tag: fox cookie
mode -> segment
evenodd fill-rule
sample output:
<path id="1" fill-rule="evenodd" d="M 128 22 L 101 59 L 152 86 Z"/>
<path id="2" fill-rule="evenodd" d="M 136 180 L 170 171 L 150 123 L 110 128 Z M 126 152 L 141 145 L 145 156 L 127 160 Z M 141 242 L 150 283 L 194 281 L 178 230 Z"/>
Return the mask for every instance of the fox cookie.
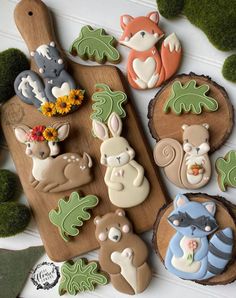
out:
<path id="1" fill-rule="evenodd" d="M 146 289 L 150 282 L 152 275 L 151 271 L 147 263 L 148 251 L 147 247 L 140 237 L 133 233 L 132 226 L 129 220 L 125 216 L 125 211 L 118 209 L 113 213 L 108 213 L 102 217 L 97 216 L 94 220 L 96 226 L 95 235 L 100 245 L 99 260 L 102 270 L 106 271 L 110 276 L 112 285 L 119 291 L 126 294 L 137 294 L 142 292 Z"/>
<path id="2" fill-rule="evenodd" d="M 182 125 L 183 133 L 183 146 L 176 140 L 169 138 L 162 139 L 155 145 L 154 152 L 154 158 L 157 165 L 164 168 L 165 174 L 170 181 L 180 188 L 193 189 L 197 189 L 202 187 L 208 183 L 211 176 L 211 165 L 208 153 L 210 149 L 209 140 L 209 124 L 205 124 L 201 125 Z"/>
<path id="3" fill-rule="evenodd" d="M 221 274 L 226 270 L 229 263 L 233 261 L 234 229 L 234 220 L 223 206 L 218 206 L 216 201 L 210 199 L 210 197 L 190 200 L 186 195 L 178 194 L 169 208 L 168 206 L 168 211 L 164 211 L 159 219 L 160 222 L 155 233 L 156 240 L 159 245 L 159 252 L 162 251 L 161 255 L 163 256 L 163 245 L 161 248 L 161 239 L 157 239 L 165 229 L 165 237 L 170 238 L 168 246 L 165 253 L 164 263 L 167 270 L 179 277 L 188 280 L 201 281 L 208 280 Z M 215 216 L 216 210 L 220 219 L 219 224 Z M 171 236 L 168 228 L 165 228 L 168 223 L 171 227 Z"/>
<path id="4" fill-rule="evenodd" d="M 31 70 L 27 70 L 20 73 L 16 78 L 14 84 L 15 91 L 16 93 L 22 101 L 28 104 L 33 105 L 42 112 L 45 116 L 53 116 L 57 114 L 63 115 L 75 110 L 80 105 L 83 98 L 84 90 L 76 90 L 76 83 L 72 77 L 65 69 L 64 62 L 54 42 L 50 42 L 50 44 L 41 44 L 36 50 L 31 52 L 31 56 L 34 57 L 34 60 L 38 68 L 39 73 L 42 75 L 43 81 L 37 73 Z"/>
<path id="5" fill-rule="evenodd" d="M 92 180 L 91 170 L 92 164 L 91 158 L 87 153 L 83 152 L 83 157 L 76 153 L 66 153 L 59 155 L 60 150 L 58 142 L 65 140 L 69 133 L 70 127 L 69 123 L 60 123 L 58 122 L 49 127 L 41 126 L 41 125 L 31 128 L 25 125 L 19 125 L 14 128 L 15 135 L 18 141 L 26 145 L 26 149 L 25 153 L 33 160 L 32 174 L 30 180 L 33 187 L 38 190 L 44 192 L 59 192 L 75 188 L 88 183 Z"/>
<path id="6" fill-rule="evenodd" d="M 122 131 L 122 122 L 119 116 L 114 111 L 108 119 L 108 127 L 101 122 L 93 119 L 93 131 L 96 136 L 103 141 L 103 142 L 100 148 L 101 156 L 101 163 L 107 167 L 104 180 L 108 188 L 108 192 L 110 200 L 115 206 L 123 208 L 133 207 L 142 203 L 148 196 L 150 189 L 150 185 L 147 179 L 144 175 L 144 168 L 134 160 L 135 152 L 126 139 L 120 136 Z M 108 128 L 112 135 L 111 139 L 109 136 Z"/>
<path id="7" fill-rule="evenodd" d="M 173 33 L 167 37 L 165 39 L 162 44 L 160 54 L 155 46 L 155 44 L 164 36 L 164 32 L 158 27 L 159 20 L 159 16 L 158 12 L 151 12 L 146 16 L 142 16 L 134 18 L 128 15 L 122 15 L 120 21 L 121 27 L 124 31 L 119 41 L 121 44 L 131 48 L 131 51 L 128 58 L 127 69 L 129 83 L 133 88 L 140 89 L 144 89 L 155 88 L 159 86 L 176 72 L 179 66 L 181 60 L 182 52 L 180 43 L 175 33 Z"/>

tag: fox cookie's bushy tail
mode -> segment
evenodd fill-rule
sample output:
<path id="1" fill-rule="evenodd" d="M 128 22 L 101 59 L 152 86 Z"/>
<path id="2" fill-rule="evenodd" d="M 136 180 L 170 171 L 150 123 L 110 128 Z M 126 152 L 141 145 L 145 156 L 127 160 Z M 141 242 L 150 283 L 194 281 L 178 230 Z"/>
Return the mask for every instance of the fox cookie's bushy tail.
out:
<path id="1" fill-rule="evenodd" d="M 181 181 L 181 178 L 180 173 L 183 160 L 183 150 L 181 144 L 177 141 L 173 139 L 169 138 L 166 138 L 161 140 L 155 145 L 153 155 L 154 153 L 154 159 L 156 163 L 159 167 L 163 167 L 166 175 L 170 181 L 179 187 L 183 187 L 183 185 Z"/>
<path id="2" fill-rule="evenodd" d="M 225 268 L 232 257 L 233 243 L 233 233 L 231 228 L 226 228 L 223 230 L 221 230 L 215 233 L 212 237 L 209 242 L 208 263 L 207 268 L 207 272 L 203 279 L 208 279 L 216 275 L 218 275 L 222 273 L 225 269 Z"/>
<path id="3" fill-rule="evenodd" d="M 173 33 L 166 37 L 161 47 L 161 52 L 162 68 L 161 72 L 163 75 L 164 81 L 168 80 L 172 75 L 176 73 L 180 64 L 182 55 L 182 51 L 180 43 L 175 33 Z M 159 81 L 158 82 L 157 86 L 159 86 L 163 82 Z"/>
<path id="4" fill-rule="evenodd" d="M 40 78 L 38 74 L 33 71 L 29 70 L 28 70 L 21 72 L 16 78 L 14 84 L 15 91 L 17 96 L 24 102 L 28 104 L 32 104 L 39 108 L 42 104 L 43 103 L 47 101 L 44 89 L 44 85 Z"/>

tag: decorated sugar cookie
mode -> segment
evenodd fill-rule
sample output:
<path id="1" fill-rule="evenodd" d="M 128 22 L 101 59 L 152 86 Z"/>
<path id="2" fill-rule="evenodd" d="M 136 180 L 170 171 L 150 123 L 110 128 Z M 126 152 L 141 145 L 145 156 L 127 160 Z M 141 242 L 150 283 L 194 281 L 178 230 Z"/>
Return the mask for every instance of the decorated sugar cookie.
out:
<path id="1" fill-rule="evenodd" d="M 210 149 L 209 142 L 209 124 L 204 124 L 200 125 L 182 125 L 183 133 L 183 145 L 174 139 L 166 138 L 159 141 L 154 148 L 154 158 L 157 165 L 164 168 L 165 174 L 170 181 L 180 188 L 193 189 L 197 189 L 202 187 L 208 183 L 211 176 L 211 165 L 208 153 Z"/>
<path id="2" fill-rule="evenodd" d="M 170 110 L 177 115 L 181 115 L 181 113 L 186 113 L 201 114 L 203 110 L 210 112 L 214 112 L 218 110 L 218 103 L 215 99 L 208 96 L 207 95 L 210 89 L 209 85 L 205 84 L 197 86 L 196 80 L 189 80 L 183 87 L 180 81 L 175 81 L 172 86 L 172 92 L 170 96 L 167 100 L 164 106 L 163 110 L 166 114 Z"/>
<path id="3" fill-rule="evenodd" d="M 112 113 L 108 120 L 108 127 L 98 120 L 93 120 L 93 131 L 96 136 L 103 141 L 100 148 L 101 156 L 101 164 L 107 167 L 104 180 L 108 188 L 108 192 L 110 200 L 115 206 L 123 208 L 133 207 L 142 203 L 147 197 L 150 190 L 150 186 L 148 181 L 144 174 L 144 168 L 134 160 L 135 152 L 131 147 L 126 139 L 120 136 L 122 131 L 122 123 L 120 118 L 116 113 Z M 113 136 L 109 138 L 108 128 Z"/>
<path id="4" fill-rule="evenodd" d="M 84 98 L 84 90 L 77 89 L 76 83 L 69 73 L 65 69 L 64 61 L 61 57 L 59 52 L 56 47 L 54 42 L 47 45 L 45 44 L 41 45 L 33 52 L 31 52 L 31 56 L 33 56 L 39 71 L 43 79 L 35 72 L 31 70 L 27 70 L 20 73 L 15 80 L 14 87 L 16 93 L 22 101 L 28 104 L 33 105 L 46 116 L 64 115 L 77 109 L 81 104 Z"/>
<path id="5" fill-rule="evenodd" d="M 75 261 L 68 261 L 63 264 L 61 268 L 61 278 L 59 286 L 59 296 L 67 293 L 71 295 L 75 295 L 82 292 L 89 291 L 95 291 L 95 286 L 100 285 L 104 285 L 108 284 L 108 279 L 105 273 L 99 270 L 99 266 L 98 262 L 94 261 L 87 261 L 87 259 L 82 258 Z"/>
<path id="6" fill-rule="evenodd" d="M 97 197 L 93 195 L 88 195 L 84 197 L 80 197 L 80 195 L 76 192 L 72 192 L 69 197 L 63 198 L 59 200 L 57 210 L 51 210 L 49 213 L 49 218 L 52 223 L 58 227 L 60 234 L 64 241 L 70 240 L 69 236 L 74 237 L 79 234 L 79 227 L 83 226 L 84 222 L 90 219 L 91 217 L 90 213 L 86 210 L 94 208 L 97 205 L 99 201 Z"/>
<path id="7" fill-rule="evenodd" d="M 84 152 L 82 156 L 76 153 L 66 153 L 59 155 L 60 150 L 58 143 L 66 139 L 69 133 L 70 128 L 69 123 L 59 123 L 59 122 L 47 127 L 41 125 L 31 128 L 26 125 L 19 125 L 14 128 L 15 135 L 18 141 L 26 145 L 26 149 L 25 153 L 33 160 L 32 174 L 30 181 L 33 187 L 37 190 L 44 192 L 59 192 L 75 188 L 88 183 L 92 180 L 91 170 L 92 164 L 91 156 Z"/>
<path id="8" fill-rule="evenodd" d="M 126 294 L 137 294 L 143 292 L 149 284 L 152 276 L 151 271 L 147 263 L 148 251 L 146 244 L 142 240 L 142 239 L 133 232 L 131 223 L 125 216 L 125 211 L 118 209 L 113 213 L 108 213 L 101 217 L 97 216 L 94 220 L 96 226 L 95 235 L 100 245 L 99 258 L 99 262 L 103 270 L 109 273 L 112 285 L 119 291 Z"/>
<path id="9" fill-rule="evenodd" d="M 70 48 L 69 52 L 73 55 L 77 55 L 84 60 L 88 59 L 103 64 L 107 61 L 111 63 L 119 63 L 121 57 L 119 51 L 115 47 L 117 43 L 116 39 L 113 36 L 106 34 L 105 30 L 101 28 L 97 29 L 93 29 L 92 27 L 87 25 L 87 26 L 82 27 L 79 37 L 73 42 Z"/>
<path id="10" fill-rule="evenodd" d="M 133 88 L 140 89 L 144 89 L 155 88 L 159 86 L 176 72 L 179 66 L 181 60 L 182 52 L 180 43 L 175 33 L 173 33 L 165 38 L 162 44 L 160 54 L 155 45 L 164 36 L 164 32 L 158 27 L 159 19 L 159 13 L 154 11 L 145 16 L 138 17 L 134 18 L 129 15 L 125 15 L 121 16 L 121 26 L 124 31 L 119 42 L 131 49 L 128 60 L 127 69 L 129 83 Z"/>
<path id="11" fill-rule="evenodd" d="M 220 188 L 222 191 L 226 191 L 228 186 L 229 187 L 236 187 L 236 150 L 232 150 L 228 152 L 224 158 L 222 157 L 218 158 L 216 161 L 215 167 L 218 174 L 218 184 Z"/>
<path id="12" fill-rule="evenodd" d="M 188 199 L 187 196 L 181 194 L 176 196 L 172 204 L 166 208 L 159 220 L 159 224 L 154 231 L 155 235 L 155 244 L 159 245 L 158 250 L 163 258 L 164 247 L 159 238 L 161 231 L 165 230 L 165 237 L 170 239 L 168 246 L 165 253 L 164 263 L 167 270 L 179 277 L 188 280 L 202 281 L 207 280 L 211 281 L 211 278 L 220 275 L 226 270 L 228 265 L 233 259 L 233 249 L 234 241 L 233 226 L 235 230 L 234 220 L 227 211 L 223 205 L 218 205 L 218 202 L 200 194 L 194 196 L 193 199 Z M 218 211 L 218 218 L 222 227 L 220 228 L 215 216 Z M 167 222 L 171 226 L 171 230 L 166 227 Z M 170 238 L 170 232 L 174 235 Z M 167 211 L 171 208 L 171 212 Z"/>
<path id="13" fill-rule="evenodd" d="M 124 118 L 126 115 L 126 113 L 123 106 L 126 102 L 127 100 L 127 95 L 122 91 L 112 91 L 108 85 L 101 83 L 95 85 L 96 91 L 92 96 L 92 101 L 93 99 L 94 103 L 92 106 L 93 112 L 90 118 L 104 123 L 107 123 L 110 115 L 114 112 L 121 118 Z"/>

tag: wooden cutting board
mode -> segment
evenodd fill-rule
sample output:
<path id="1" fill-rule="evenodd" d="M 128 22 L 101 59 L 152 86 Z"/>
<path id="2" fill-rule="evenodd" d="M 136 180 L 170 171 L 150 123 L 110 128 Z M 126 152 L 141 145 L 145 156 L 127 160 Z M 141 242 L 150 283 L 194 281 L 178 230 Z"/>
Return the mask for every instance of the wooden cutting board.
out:
<path id="1" fill-rule="evenodd" d="M 102 215 L 116 209 L 109 201 L 107 189 L 103 179 L 106 170 L 100 163 L 100 141 L 91 135 L 91 96 L 95 90 L 94 87 L 96 83 L 106 83 L 113 90 L 124 90 L 123 81 L 119 70 L 112 66 L 96 66 L 92 67 L 80 65 L 68 60 L 68 70 L 76 80 L 80 87 L 86 90 L 86 101 L 79 110 L 67 116 L 60 118 L 51 118 L 43 116 L 35 107 L 25 104 L 15 96 L 2 106 L 2 126 L 9 148 L 26 195 L 37 223 L 48 256 L 55 261 L 63 261 L 97 248 L 98 244 L 94 236 L 94 228 L 93 218 L 84 224 L 79 235 L 67 243 L 61 238 L 57 228 L 50 223 L 48 216 L 50 210 L 57 207 L 58 200 L 71 192 L 55 193 L 44 193 L 35 191 L 29 183 L 29 177 L 32 167 L 32 160 L 25 153 L 25 145 L 20 144 L 16 139 L 12 127 L 21 123 L 29 126 L 42 125 L 48 125 L 57 121 L 69 121 L 71 128 L 68 139 L 62 143 L 62 151 L 76 152 L 80 153 L 84 151 L 90 154 L 94 163 L 93 169 L 94 179 L 90 184 L 82 187 L 79 191 L 83 194 L 96 194 L 100 199 L 99 205 L 91 211 L 93 216 Z M 167 198 L 155 166 L 150 148 L 142 130 L 140 121 L 136 115 L 135 109 L 130 98 L 125 107 L 128 116 L 123 122 L 125 128 L 123 136 L 127 138 L 136 152 L 136 159 L 145 169 L 146 177 L 150 180 L 151 190 L 147 199 L 140 205 L 126 210 L 129 217 L 132 221 L 136 231 L 140 233 L 151 229 L 155 220 L 158 210 L 166 202 Z M 47 44 L 51 41 L 56 41 L 48 9 L 44 3 L 39 0 L 22 0 L 16 7 L 14 16 L 16 24 L 27 45 L 30 53 L 42 44 Z M 36 69 L 32 61 L 32 68 Z"/>

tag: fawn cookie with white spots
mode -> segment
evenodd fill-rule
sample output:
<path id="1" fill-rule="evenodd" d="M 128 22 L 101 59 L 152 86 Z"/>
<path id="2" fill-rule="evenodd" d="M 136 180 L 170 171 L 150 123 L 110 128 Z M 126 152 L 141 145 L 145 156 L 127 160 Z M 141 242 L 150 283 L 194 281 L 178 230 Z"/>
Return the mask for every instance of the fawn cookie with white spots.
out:
<path id="1" fill-rule="evenodd" d="M 26 125 L 19 125 L 14 128 L 15 135 L 18 141 L 26 145 L 26 149 L 25 153 L 32 159 L 33 163 L 30 181 L 33 187 L 38 190 L 44 192 L 59 192 L 75 188 L 88 183 L 92 180 L 91 170 L 92 164 L 92 159 L 85 151 L 82 156 L 76 153 L 65 153 L 59 155 L 60 149 L 58 143 L 66 139 L 69 133 L 70 127 L 68 123 L 56 123 L 51 126 L 47 127 L 39 125 L 31 128 Z"/>
<path id="2" fill-rule="evenodd" d="M 148 286 L 151 280 L 152 274 L 149 265 L 147 264 L 148 252 L 147 246 L 140 237 L 133 232 L 132 225 L 125 215 L 125 213 L 122 209 L 118 209 L 114 212 L 108 213 L 101 217 L 97 216 L 94 220 L 96 227 L 95 234 L 96 238 L 100 245 L 99 260 L 102 270 L 106 271 L 110 276 L 112 285 L 120 292 L 131 295 L 143 292 Z"/>
<path id="3" fill-rule="evenodd" d="M 230 283 L 236 279 L 235 245 L 234 247 L 236 232 L 235 218 L 230 212 L 228 208 L 230 207 L 223 198 L 211 196 L 199 193 L 200 194 L 178 194 L 175 198 L 172 203 L 162 208 L 158 215 L 154 227 L 153 242 L 157 253 L 160 257 L 168 271 L 177 276 L 183 279 L 210 285 Z"/>

